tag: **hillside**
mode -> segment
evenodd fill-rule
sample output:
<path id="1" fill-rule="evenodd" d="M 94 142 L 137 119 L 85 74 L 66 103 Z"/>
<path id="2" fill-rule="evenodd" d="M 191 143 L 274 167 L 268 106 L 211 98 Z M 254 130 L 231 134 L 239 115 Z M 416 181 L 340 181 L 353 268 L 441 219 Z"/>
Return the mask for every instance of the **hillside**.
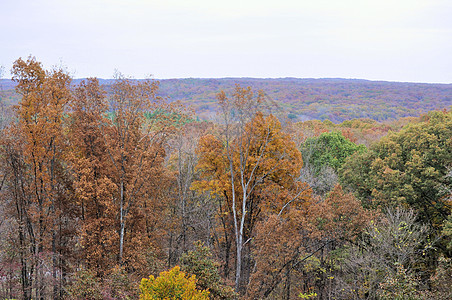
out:
<path id="1" fill-rule="evenodd" d="M 350 79 L 306 79 L 290 78 L 268 79 L 243 78 L 201 79 L 190 78 L 186 79 L 174 79 L 160 80 L 160 95 L 168 98 L 172 101 L 179 101 L 194 108 L 200 119 L 210 119 L 215 115 L 216 107 L 216 101 L 215 96 L 220 90 L 231 91 L 235 84 L 243 86 L 250 86 L 254 89 L 262 89 L 268 97 L 277 103 L 285 112 L 289 118 L 300 121 L 314 119 L 323 120 L 328 119 L 336 123 L 355 118 L 368 118 L 380 121 L 394 120 L 402 117 L 415 116 L 428 111 L 446 108 L 452 106 L 452 84 L 439 84 L 409 83 L 374 81 Z M 14 83 L 5 79 L 1 81 L 3 102 L 16 103 L 19 97 L 14 93 Z M 101 80 L 101 83 L 107 86 L 107 91 L 111 80 Z M 78 83 L 81 79 L 75 79 L 74 84 Z"/>

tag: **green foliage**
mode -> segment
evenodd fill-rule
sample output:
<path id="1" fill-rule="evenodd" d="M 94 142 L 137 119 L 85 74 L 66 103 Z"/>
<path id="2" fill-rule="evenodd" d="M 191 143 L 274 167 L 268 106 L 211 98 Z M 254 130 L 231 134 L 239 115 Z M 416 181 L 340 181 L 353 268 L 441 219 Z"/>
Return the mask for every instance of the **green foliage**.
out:
<path id="1" fill-rule="evenodd" d="M 293 113 L 290 113 L 286 116 L 290 119 L 293 120 L 297 119 L 297 115 Z"/>
<path id="2" fill-rule="evenodd" d="M 75 275 L 73 279 L 72 285 L 68 287 L 68 293 L 71 299 L 88 299 L 95 300 L 99 299 L 100 300 L 104 298 L 101 292 L 101 286 L 96 277 L 95 271 L 87 270 L 79 270 Z"/>
<path id="3" fill-rule="evenodd" d="M 191 275 L 196 275 L 197 281 L 197 287 L 200 289 L 209 289 L 212 299 L 234 299 L 236 295 L 232 287 L 227 286 L 221 283 L 222 280 L 219 274 L 218 268 L 220 264 L 216 262 L 212 259 L 212 253 L 208 247 L 204 246 L 202 242 L 195 242 L 195 250 L 189 251 L 181 257 L 181 269 Z"/>
<path id="4" fill-rule="evenodd" d="M 446 221 L 442 232 L 447 242 L 447 247 L 451 252 L 452 250 L 452 214 L 451 214 Z"/>
<path id="5" fill-rule="evenodd" d="M 167 111 L 161 110 L 157 110 L 155 111 L 150 112 L 146 112 L 145 111 L 144 116 L 147 122 L 151 122 L 157 120 L 161 121 L 164 120 L 171 120 L 172 124 L 177 127 L 183 126 L 184 125 L 195 121 L 192 117 L 187 114 L 181 113 L 182 112 Z"/>
<path id="6" fill-rule="evenodd" d="M 205 290 L 200 291 L 196 289 L 196 279 L 194 275 L 190 277 L 186 277 L 184 272 L 180 272 L 180 266 L 176 266 L 169 271 L 161 272 L 159 277 L 155 278 L 151 275 L 149 279 L 143 278 L 140 285 L 140 300 L 162 299 L 163 300 L 209 300 L 209 291 Z"/>
<path id="7" fill-rule="evenodd" d="M 366 203 L 373 199 L 375 206 L 389 206 L 408 205 L 416 210 L 422 221 L 432 224 L 439 228 L 450 213 L 450 203 L 447 199 L 450 195 L 450 190 L 452 186 L 452 178 L 449 174 L 449 168 L 452 164 L 452 112 L 444 112 L 434 111 L 424 117 L 424 121 L 416 124 L 410 124 L 397 133 L 391 133 L 372 147 L 370 153 L 358 153 L 349 158 L 340 172 L 341 182 L 355 191 L 358 197 Z"/>
<path id="8" fill-rule="evenodd" d="M 367 149 L 364 145 L 358 145 L 348 140 L 339 132 L 325 132 L 318 137 L 308 138 L 302 146 L 302 152 L 305 162 L 308 161 L 314 168 L 317 175 L 324 167 L 328 166 L 332 168 L 336 171 L 344 164 L 346 158 L 356 152 L 360 153 L 365 153 Z"/>
<path id="9" fill-rule="evenodd" d="M 136 299 L 138 295 L 137 292 L 137 284 L 129 276 L 123 268 L 116 266 L 111 271 L 103 280 L 96 276 L 96 272 L 89 269 L 82 269 L 74 274 L 71 285 L 67 288 L 68 299 L 78 299 L 82 300 L 87 299 L 93 300 L 102 299 L 114 299 L 123 300 Z"/>

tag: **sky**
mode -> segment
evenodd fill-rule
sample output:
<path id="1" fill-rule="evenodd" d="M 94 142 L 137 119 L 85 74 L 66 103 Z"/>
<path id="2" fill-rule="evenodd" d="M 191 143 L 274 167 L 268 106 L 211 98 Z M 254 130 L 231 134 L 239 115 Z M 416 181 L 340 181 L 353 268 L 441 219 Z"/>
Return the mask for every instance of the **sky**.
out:
<path id="1" fill-rule="evenodd" d="M 135 78 L 207 78 L 240 77 L 274 78 L 285 77 L 312 78 L 354 78 L 374 80 L 439 83 L 452 83 L 452 0 L 230 0 L 0 0 L 0 65 L 5 69 L 4 78 L 10 77 L 9 71 L 15 59 L 33 56 L 47 68 L 62 64 L 74 78 L 91 77 L 112 78 L 115 70 Z"/>

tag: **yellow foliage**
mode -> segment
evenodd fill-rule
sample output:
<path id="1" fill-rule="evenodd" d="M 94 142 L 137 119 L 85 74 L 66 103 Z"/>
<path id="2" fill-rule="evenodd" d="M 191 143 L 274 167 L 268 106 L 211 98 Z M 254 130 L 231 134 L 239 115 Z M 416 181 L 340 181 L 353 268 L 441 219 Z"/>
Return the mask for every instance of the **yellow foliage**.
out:
<path id="1" fill-rule="evenodd" d="M 205 290 L 200 291 L 196 289 L 196 279 L 194 275 L 190 277 L 186 277 L 184 272 L 180 272 L 180 266 L 176 266 L 170 270 L 160 273 L 159 277 L 155 278 L 151 275 L 149 279 L 143 278 L 140 285 L 140 300 L 162 299 L 163 300 L 174 300 L 178 299 L 183 300 L 205 300 L 209 299 L 209 291 Z"/>

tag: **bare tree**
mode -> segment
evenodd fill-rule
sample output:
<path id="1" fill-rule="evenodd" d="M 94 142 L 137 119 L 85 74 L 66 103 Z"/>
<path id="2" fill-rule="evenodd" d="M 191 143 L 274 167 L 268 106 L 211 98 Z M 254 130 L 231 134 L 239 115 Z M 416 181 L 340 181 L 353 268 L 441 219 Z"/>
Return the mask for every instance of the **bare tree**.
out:
<path id="1" fill-rule="evenodd" d="M 387 210 L 382 220 L 374 221 L 369 225 L 363 238 L 354 246 L 349 249 L 350 255 L 343 265 L 343 276 L 338 276 L 338 295 L 348 298 L 353 296 L 342 294 L 339 290 L 354 291 L 355 295 L 362 298 L 371 299 L 378 297 L 378 293 L 383 292 L 382 287 L 389 281 L 396 281 L 398 287 L 403 289 L 405 283 L 422 285 L 422 281 L 411 282 L 416 279 L 420 280 L 419 274 L 426 270 L 419 269 L 422 261 L 427 257 L 426 253 L 433 250 L 432 244 L 427 242 L 430 231 L 427 226 L 417 223 L 417 216 L 413 211 L 400 208 Z M 410 290 L 399 290 L 400 293 L 411 292 Z M 411 285 L 405 287 L 411 289 Z"/>

